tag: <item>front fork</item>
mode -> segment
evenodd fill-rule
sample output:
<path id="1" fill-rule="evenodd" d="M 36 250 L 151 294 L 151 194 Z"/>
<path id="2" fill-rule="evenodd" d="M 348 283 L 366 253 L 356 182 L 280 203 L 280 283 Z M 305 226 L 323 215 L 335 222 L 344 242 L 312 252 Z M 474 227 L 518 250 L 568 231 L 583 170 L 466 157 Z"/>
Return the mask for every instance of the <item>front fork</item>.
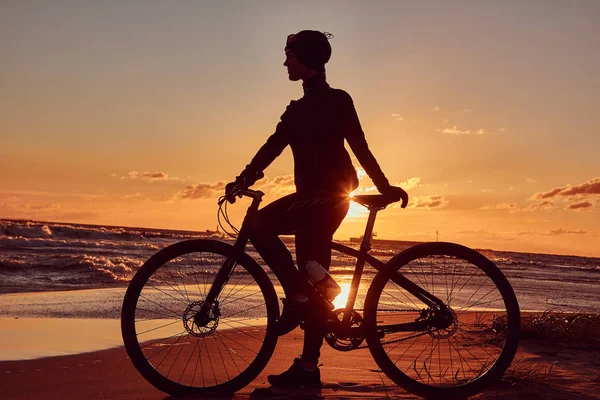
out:
<path id="1" fill-rule="evenodd" d="M 228 256 L 217 273 L 201 308 L 196 317 L 199 320 L 203 319 L 203 315 L 207 315 L 211 309 L 218 308 L 218 297 L 230 278 L 236 265 L 236 260 L 240 259 L 245 250 L 250 234 L 251 219 L 258 209 L 264 193 L 248 189 L 243 193 L 254 199 L 249 207 L 237 237 L 237 239 L 233 246 L 233 250 L 230 256 Z"/>

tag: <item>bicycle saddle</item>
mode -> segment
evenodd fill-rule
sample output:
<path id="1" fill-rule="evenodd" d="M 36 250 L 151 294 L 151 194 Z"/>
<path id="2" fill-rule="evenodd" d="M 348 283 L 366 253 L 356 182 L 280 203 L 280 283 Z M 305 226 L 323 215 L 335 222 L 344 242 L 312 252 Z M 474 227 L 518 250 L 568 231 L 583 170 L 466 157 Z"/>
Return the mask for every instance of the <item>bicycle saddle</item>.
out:
<path id="1" fill-rule="evenodd" d="M 374 195 L 353 195 L 352 200 L 370 209 L 383 209 L 389 205 L 400 200 L 400 196 L 394 196 L 379 194 Z"/>

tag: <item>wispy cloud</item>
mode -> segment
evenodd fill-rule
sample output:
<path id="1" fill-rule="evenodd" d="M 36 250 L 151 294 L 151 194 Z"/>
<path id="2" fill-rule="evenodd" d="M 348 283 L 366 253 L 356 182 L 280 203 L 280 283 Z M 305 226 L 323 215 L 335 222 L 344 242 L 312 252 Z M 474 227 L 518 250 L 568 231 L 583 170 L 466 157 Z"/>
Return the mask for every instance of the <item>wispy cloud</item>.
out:
<path id="1" fill-rule="evenodd" d="M 123 195 L 122 198 L 125 200 L 140 200 L 144 201 L 149 200 L 146 196 L 139 192 L 135 192 L 137 193 L 132 193 Z"/>
<path id="2" fill-rule="evenodd" d="M 461 111 L 464 113 L 469 113 L 473 112 L 473 110 L 468 108 L 465 108 Z"/>
<path id="3" fill-rule="evenodd" d="M 224 193 L 226 183 L 223 181 L 219 181 L 214 183 L 201 183 L 192 185 L 188 185 L 183 191 L 178 191 L 171 199 L 178 200 L 189 200 L 206 199 L 218 197 Z"/>
<path id="4" fill-rule="evenodd" d="M 568 184 L 562 187 L 558 187 L 546 192 L 540 192 L 533 195 L 532 198 L 537 200 L 558 197 L 572 197 L 581 196 L 585 197 L 590 196 L 600 195 L 600 177 L 595 177 L 586 182 L 573 186 Z"/>
<path id="5" fill-rule="evenodd" d="M 463 230 L 456 232 L 457 234 L 484 240 L 505 241 L 512 241 L 516 239 L 515 234 L 511 232 L 493 232 L 483 229 L 479 230 Z"/>
<path id="6" fill-rule="evenodd" d="M 588 233 L 587 231 L 583 230 L 568 230 L 561 228 L 558 229 L 549 231 L 548 234 L 552 236 L 563 235 L 583 235 Z"/>
<path id="7" fill-rule="evenodd" d="M 405 190 L 409 190 L 414 188 L 418 186 L 423 186 L 421 183 L 421 178 L 419 177 L 411 177 L 405 181 L 398 183 L 396 183 L 396 186 L 400 186 L 401 187 Z"/>
<path id="8" fill-rule="evenodd" d="M 586 235 L 590 232 L 583 230 L 570 230 L 562 228 L 557 229 L 544 232 L 526 231 L 517 233 L 520 236 L 552 236 L 573 235 Z"/>
<path id="9" fill-rule="evenodd" d="M 409 203 L 409 207 L 414 208 L 419 208 L 432 209 L 441 208 L 447 205 L 448 201 L 443 196 L 437 195 L 432 196 L 421 196 L 412 198 Z"/>
<path id="10" fill-rule="evenodd" d="M 553 236 L 576 235 L 596 235 L 584 230 L 572 230 L 561 228 L 556 229 L 544 232 L 534 231 L 525 231 L 517 232 L 513 231 L 501 232 L 494 232 L 483 229 L 479 230 L 464 230 L 456 232 L 458 234 L 486 240 L 495 240 L 510 241 L 515 240 L 517 236 L 544 236 L 548 237 Z"/>
<path id="11" fill-rule="evenodd" d="M 404 121 L 404 119 L 401 115 L 397 113 L 392 113 L 394 114 L 391 114 L 394 119 L 397 123 L 400 122 Z"/>
<path id="12" fill-rule="evenodd" d="M 584 202 L 579 202 L 570 204 L 564 209 L 568 210 L 587 211 L 593 210 L 594 204 L 588 201 L 582 201 Z"/>
<path id="13" fill-rule="evenodd" d="M 499 203 L 501 204 L 493 205 L 486 205 L 479 208 L 482 210 L 510 210 L 515 211 L 519 208 L 518 207 L 516 203 Z"/>
<path id="14" fill-rule="evenodd" d="M 163 200 L 186 200 L 209 199 L 217 198 L 223 195 L 225 190 L 226 182 L 222 181 L 208 183 L 201 183 L 189 185 L 184 189 L 177 192 L 172 196 Z M 263 191 L 269 195 L 278 197 L 295 192 L 294 176 L 290 174 L 288 175 L 283 175 L 272 178 L 266 177 L 257 182 L 252 188 Z M 133 193 L 130 198 L 144 198 L 138 193 Z"/>
<path id="15" fill-rule="evenodd" d="M 523 210 L 532 211 L 548 211 L 552 210 L 556 208 L 555 204 L 551 201 L 545 200 L 540 202 L 532 204 L 531 204 L 526 208 Z"/>
<path id="16" fill-rule="evenodd" d="M 473 131 L 469 129 L 463 130 L 459 129 L 456 124 L 451 128 L 446 128 L 440 131 L 443 133 L 454 135 L 468 135 L 472 134 L 477 135 L 481 135 L 485 134 L 485 130 L 482 129 L 474 130 Z"/>
<path id="17" fill-rule="evenodd" d="M 154 181 L 166 181 L 181 180 L 177 177 L 170 177 L 167 173 L 161 172 L 146 172 L 130 171 L 125 174 L 119 177 L 119 179 L 138 179 L 145 180 L 153 182 Z M 114 173 L 110 175 L 113 177 L 117 177 L 117 174 Z"/>
<path id="18" fill-rule="evenodd" d="M 295 183 L 293 174 L 288 174 L 286 175 L 282 175 L 271 178 L 267 177 L 260 181 L 260 183 L 257 188 L 273 196 L 281 196 L 293 193 L 295 190 Z"/>
<path id="19" fill-rule="evenodd" d="M 439 106 L 434 106 L 436 107 L 432 108 L 432 111 L 437 112 L 439 112 L 440 108 Z"/>
<path id="20" fill-rule="evenodd" d="M 0 209 L 15 211 L 23 211 L 33 213 L 52 212 L 60 210 L 62 208 L 61 204 L 49 202 L 47 203 L 40 203 L 36 204 L 26 203 L 22 204 L 8 203 L 0 203 Z"/>

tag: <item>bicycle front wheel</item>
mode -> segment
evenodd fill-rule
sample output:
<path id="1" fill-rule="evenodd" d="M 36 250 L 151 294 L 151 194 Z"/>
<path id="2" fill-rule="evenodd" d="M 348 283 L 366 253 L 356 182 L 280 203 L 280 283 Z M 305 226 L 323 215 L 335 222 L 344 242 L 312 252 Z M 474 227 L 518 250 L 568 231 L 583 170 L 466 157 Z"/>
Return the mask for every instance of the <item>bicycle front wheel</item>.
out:
<path id="1" fill-rule="evenodd" d="M 485 385 L 499 378 L 508 368 L 517 350 L 520 326 L 519 307 L 514 293 L 508 281 L 499 269 L 488 259 L 478 252 L 457 244 L 437 242 L 418 245 L 406 250 L 389 261 L 388 267 L 376 275 L 368 292 L 365 304 L 365 324 L 366 338 L 373 357 L 384 373 L 393 381 L 410 392 L 425 397 L 446 397 L 467 396 L 481 391 Z M 451 322 L 435 325 L 436 311 L 427 306 L 392 280 L 397 271 L 444 302 L 449 311 L 445 314 Z M 425 328 L 411 331 L 395 331 L 389 327 L 429 319 L 433 322 Z"/>
<path id="2" fill-rule="evenodd" d="M 273 327 L 279 314 L 279 306 L 274 288 L 263 269 L 250 257 L 244 253 L 236 260 L 230 277 L 208 311 L 201 311 L 215 277 L 227 258 L 233 258 L 233 247 L 225 243 L 211 240 L 190 240 L 174 244 L 160 251 L 148 260 L 134 276 L 125 295 L 121 319 L 122 334 L 127 352 L 137 370 L 158 389 L 175 396 L 214 393 L 233 393 L 251 382 L 263 369 L 273 353 L 277 340 Z"/>

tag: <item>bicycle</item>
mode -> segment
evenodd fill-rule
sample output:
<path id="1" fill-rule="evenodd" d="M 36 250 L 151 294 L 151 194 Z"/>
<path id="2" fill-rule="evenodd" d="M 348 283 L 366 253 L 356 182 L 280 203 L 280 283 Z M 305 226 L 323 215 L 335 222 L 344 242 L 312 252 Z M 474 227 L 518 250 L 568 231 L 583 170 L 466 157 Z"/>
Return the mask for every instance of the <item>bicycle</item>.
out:
<path id="1" fill-rule="evenodd" d="M 357 259 L 345 308 L 336 309 L 315 290 L 308 296 L 327 317 L 325 342 L 337 350 L 346 351 L 367 347 L 383 372 L 394 382 L 409 392 L 425 397 L 466 396 L 480 391 L 488 384 L 501 377 L 510 364 L 517 350 L 520 326 L 519 305 L 509 282 L 499 269 L 482 254 L 461 245 L 441 242 L 419 244 L 405 250 L 384 262 L 369 254 L 376 214 L 397 200 L 381 195 L 356 195 L 353 200 L 366 207 L 370 212 L 359 250 L 333 241 L 331 249 Z M 171 395 L 231 394 L 246 386 L 264 369 L 274 351 L 278 338 L 276 326 L 280 311 L 276 291 L 266 272 L 246 251 L 249 218 L 257 211 L 264 193 L 239 186 L 230 195 L 252 199 L 234 245 L 208 239 L 187 240 L 168 246 L 151 257 L 134 276 L 127 290 L 123 303 L 121 325 L 125 348 L 134 365 L 141 375 L 157 388 Z M 366 262 L 377 271 L 366 294 L 363 310 L 353 309 Z M 229 222 L 223 206 L 229 196 L 219 199 L 219 213 Z"/>

